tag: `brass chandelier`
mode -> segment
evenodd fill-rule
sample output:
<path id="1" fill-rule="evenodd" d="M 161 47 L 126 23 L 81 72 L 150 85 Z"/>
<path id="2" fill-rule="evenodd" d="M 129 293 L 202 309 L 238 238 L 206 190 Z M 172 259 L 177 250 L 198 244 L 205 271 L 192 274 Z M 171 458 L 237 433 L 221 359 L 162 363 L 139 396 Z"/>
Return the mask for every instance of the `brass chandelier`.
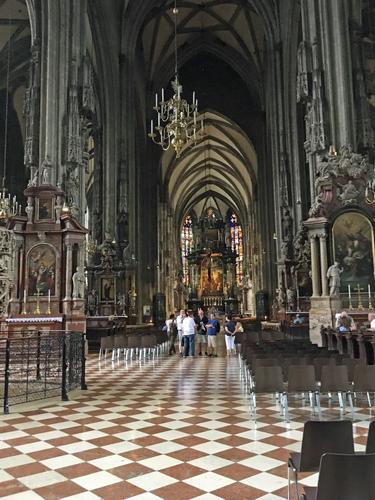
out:
<path id="1" fill-rule="evenodd" d="M 166 152 L 172 145 L 178 159 L 185 145 L 192 146 L 196 144 L 199 134 L 203 132 L 203 118 L 199 124 L 197 119 L 198 109 L 198 102 L 194 91 L 191 105 L 182 97 L 182 92 L 183 88 L 179 80 L 178 71 L 177 42 L 177 14 L 178 16 L 177 0 L 175 0 L 173 9 L 174 21 L 174 41 L 175 63 L 175 77 L 171 84 L 173 91 L 173 96 L 169 100 L 165 101 L 164 88 L 161 92 L 161 101 L 159 102 L 158 94 L 155 95 L 155 105 L 153 108 L 157 113 L 157 124 L 154 128 L 154 122 L 152 119 L 149 136 L 154 143 L 160 145 Z"/>

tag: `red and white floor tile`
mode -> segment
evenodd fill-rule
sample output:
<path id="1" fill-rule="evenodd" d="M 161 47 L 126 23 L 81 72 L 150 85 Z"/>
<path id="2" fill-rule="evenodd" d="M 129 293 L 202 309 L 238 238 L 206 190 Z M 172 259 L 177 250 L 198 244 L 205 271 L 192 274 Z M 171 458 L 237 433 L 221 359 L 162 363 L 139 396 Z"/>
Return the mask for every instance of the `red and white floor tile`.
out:
<path id="1" fill-rule="evenodd" d="M 287 473 L 286 462 L 289 450 L 300 450 L 303 424 L 311 416 L 309 407 L 302 405 L 301 400 L 290 400 L 290 424 L 285 424 L 272 398 L 259 397 L 257 424 L 252 421 L 246 396 L 241 385 L 237 358 L 198 358 L 181 359 L 176 356 L 143 361 L 98 363 L 97 357 L 90 356 L 87 373 L 88 390 L 81 392 L 68 402 L 58 402 L 22 412 L 13 406 L 10 415 L 0 416 L 0 497 L 23 500 L 64 498 L 88 500 L 97 499 L 196 499 L 277 500 L 286 498 Z M 356 448 L 363 451 L 370 413 L 363 402 L 355 411 Z M 316 485 L 317 474 L 304 476 L 302 483 Z M 325 411 L 325 417 L 332 418 L 339 415 L 335 410 Z"/>

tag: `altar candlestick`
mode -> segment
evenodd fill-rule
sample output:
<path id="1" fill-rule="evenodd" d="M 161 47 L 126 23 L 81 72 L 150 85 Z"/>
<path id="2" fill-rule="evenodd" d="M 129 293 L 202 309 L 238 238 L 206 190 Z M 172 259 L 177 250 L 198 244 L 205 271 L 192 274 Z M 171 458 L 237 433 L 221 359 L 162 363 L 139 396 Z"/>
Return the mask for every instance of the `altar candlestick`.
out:
<path id="1" fill-rule="evenodd" d="M 370 300 L 371 298 L 371 288 L 369 283 L 368 285 L 368 296 Z"/>
<path id="2" fill-rule="evenodd" d="M 51 292 L 49 288 L 48 290 L 48 303 L 47 314 L 51 314 L 50 304 L 51 300 Z"/>
<path id="3" fill-rule="evenodd" d="M 349 305 L 349 309 L 352 309 L 351 296 L 351 289 L 350 285 L 348 285 L 348 289 Z"/>
<path id="4" fill-rule="evenodd" d="M 27 314 L 26 307 L 26 289 L 24 289 L 23 304 L 22 310 L 22 314 Z"/>

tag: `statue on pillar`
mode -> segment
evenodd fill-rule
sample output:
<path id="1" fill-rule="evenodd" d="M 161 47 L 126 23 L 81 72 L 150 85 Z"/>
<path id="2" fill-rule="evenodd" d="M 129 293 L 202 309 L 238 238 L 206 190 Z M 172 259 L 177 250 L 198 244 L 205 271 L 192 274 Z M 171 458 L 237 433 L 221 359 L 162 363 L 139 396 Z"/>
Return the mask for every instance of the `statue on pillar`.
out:
<path id="1" fill-rule="evenodd" d="M 74 273 L 72 277 L 73 287 L 73 299 L 84 298 L 85 290 L 85 286 L 86 282 L 84 273 L 83 272 L 79 266 L 78 266 L 75 273 Z"/>
<path id="2" fill-rule="evenodd" d="M 340 276 L 343 271 L 343 269 L 339 267 L 339 263 L 335 260 L 334 264 L 329 267 L 327 271 L 327 278 L 329 279 L 330 295 L 331 296 L 338 296 L 339 294 L 341 282 L 341 278 Z"/>
<path id="3" fill-rule="evenodd" d="M 89 316 L 93 316 L 97 315 L 98 299 L 98 295 L 96 290 L 92 288 L 92 290 L 88 292 L 87 301 L 87 311 Z"/>
<path id="4" fill-rule="evenodd" d="M 51 175 L 52 165 L 50 159 L 48 155 L 47 154 L 41 165 L 42 184 L 45 185 L 49 185 L 51 182 Z"/>

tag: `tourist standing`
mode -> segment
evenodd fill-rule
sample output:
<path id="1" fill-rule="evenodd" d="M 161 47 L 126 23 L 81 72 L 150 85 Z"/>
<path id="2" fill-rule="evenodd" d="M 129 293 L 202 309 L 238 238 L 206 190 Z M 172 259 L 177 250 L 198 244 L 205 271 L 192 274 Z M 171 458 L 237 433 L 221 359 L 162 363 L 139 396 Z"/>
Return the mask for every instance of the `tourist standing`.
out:
<path id="1" fill-rule="evenodd" d="M 206 356 L 208 355 L 207 348 L 207 327 L 208 319 L 206 315 L 205 317 L 204 310 L 201 308 L 198 309 L 198 314 L 195 319 L 197 327 L 197 343 L 198 353 L 200 357 L 203 353 L 203 348 Z"/>
<path id="2" fill-rule="evenodd" d="M 171 355 L 176 352 L 175 346 L 175 342 L 177 337 L 177 328 L 176 324 L 175 315 L 171 314 L 168 320 L 166 320 L 167 331 L 169 348 L 169 355 Z"/>
<path id="3" fill-rule="evenodd" d="M 193 311 L 189 310 L 186 317 L 184 319 L 182 324 L 183 330 L 183 337 L 182 335 L 184 349 L 183 353 L 183 357 L 186 358 L 190 352 L 190 356 L 195 356 L 195 341 L 196 325 L 193 314 Z"/>
<path id="4" fill-rule="evenodd" d="M 227 314 L 225 318 L 224 329 L 225 335 L 225 339 L 227 352 L 227 356 L 231 356 L 230 355 L 235 353 L 234 347 L 235 333 L 235 327 L 236 327 L 235 323 L 232 318 L 232 315 L 228 314 Z"/>
<path id="5" fill-rule="evenodd" d="M 182 357 L 183 353 L 182 341 L 183 329 L 183 321 L 186 316 L 186 311 L 183 309 L 181 309 L 179 314 L 176 319 L 177 332 L 178 336 L 178 340 L 180 356 Z"/>
<path id="6" fill-rule="evenodd" d="M 220 324 L 218 320 L 216 318 L 214 313 L 211 313 L 207 325 L 207 334 L 208 348 L 208 352 L 210 357 L 217 357 L 217 341 L 216 337 L 220 330 Z"/>

